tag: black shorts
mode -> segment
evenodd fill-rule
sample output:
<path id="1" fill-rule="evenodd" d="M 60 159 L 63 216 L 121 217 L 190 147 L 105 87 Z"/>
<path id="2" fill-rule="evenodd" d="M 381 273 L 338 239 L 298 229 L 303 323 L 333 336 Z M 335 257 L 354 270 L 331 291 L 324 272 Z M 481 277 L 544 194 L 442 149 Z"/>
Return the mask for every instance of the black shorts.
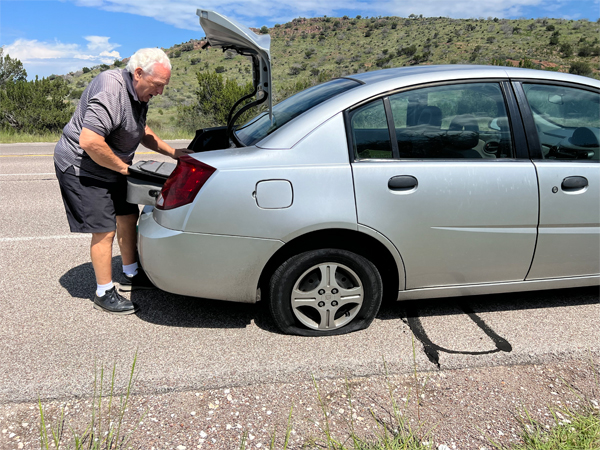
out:
<path id="1" fill-rule="evenodd" d="M 59 184 L 71 232 L 86 233 L 98 233 L 116 231 L 116 216 L 139 214 L 139 206 L 127 202 L 127 182 L 125 176 L 119 175 L 118 182 L 108 182 L 85 176 L 77 177 L 72 167 L 63 172 L 55 165 L 55 169 Z"/>

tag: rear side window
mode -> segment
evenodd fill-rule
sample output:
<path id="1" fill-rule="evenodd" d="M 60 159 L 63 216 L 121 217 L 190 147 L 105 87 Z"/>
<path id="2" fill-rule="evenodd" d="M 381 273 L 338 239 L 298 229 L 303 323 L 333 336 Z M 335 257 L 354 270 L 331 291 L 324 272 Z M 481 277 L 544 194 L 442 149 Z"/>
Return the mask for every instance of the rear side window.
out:
<path id="1" fill-rule="evenodd" d="M 379 99 L 352 111 L 350 120 L 353 137 L 354 149 L 355 156 L 359 159 L 388 159 L 393 157 L 392 152 L 392 147 L 383 100 Z"/>
<path id="2" fill-rule="evenodd" d="M 523 88 L 533 115 L 544 159 L 581 160 L 600 160 L 600 93 L 564 86 L 541 84 L 523 84 Z"/>
<path id="3" fill-rule="evenodd" d="M 236 134 L 238 138 L 244 145 L 248 146 L 253 145 L 275 131 L 279 128 L 298 116 L 316 106 L 348 90 L 360 85 L 358 81 L 347 79 L 336 79 L 307 89 L 298 93 L 279 103 L 273 107 L 273 118 L 272 123 L 267 113 L 262 113 L 236 129 Z"/>
<path id="4" fill-rule="evenodd" d="M 498 83 L 470 83 L 439 86 L 398 93 L 389 97 L 400 159 L 491 159 L 513 157 L 513 144 L 503 94 Z"/>

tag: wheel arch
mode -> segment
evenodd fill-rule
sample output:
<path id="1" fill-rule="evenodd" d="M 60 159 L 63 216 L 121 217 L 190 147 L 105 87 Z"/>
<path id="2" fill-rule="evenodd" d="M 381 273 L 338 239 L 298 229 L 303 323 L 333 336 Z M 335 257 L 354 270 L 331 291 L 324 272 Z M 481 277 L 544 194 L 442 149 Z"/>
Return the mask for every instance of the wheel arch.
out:
<path id="1" fill-rule="evenodd" d="M 261 295 L 267 295 L 269 280 L 276 269 L 285 261 L 292 256 L 306 251 L 327 248 L 335 248 L 354 252 L 368 259 L 375 265 L 381 276 L 383 284 L 383 300 L 397 300 L 399 288 L 404 287 L 404 268 L 402 260 L 392 244 L 381 235 L 373 230 L 365 228 L 365 232 L 354 230 L 332 228 L 330 229 L 312 231 L 297 237 L 288 242 L 276 252 L 272 256 L 264 267 L 259 278 L 258 286 L 261 290 Z"/>

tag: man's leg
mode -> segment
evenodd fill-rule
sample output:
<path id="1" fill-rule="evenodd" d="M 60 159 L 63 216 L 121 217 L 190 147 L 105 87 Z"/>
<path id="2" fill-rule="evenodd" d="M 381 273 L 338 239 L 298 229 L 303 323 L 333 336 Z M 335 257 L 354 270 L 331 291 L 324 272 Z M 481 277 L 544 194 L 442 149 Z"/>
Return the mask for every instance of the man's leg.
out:
<path id="1" fill-rule="evenodd" d="M 154 286 L 140 267 L 138 267 L 137 258 L 137 235 L 136 226 L 138 218 L 138 214 L 121 215 L 116 217 L 117 223 L 117 239 L 121 252 L 123 264 L 123 275 L 119 278 L 120 291 L 128 291 L 144 289 L 154 289 Z"/>
<path id="2" fill-rule="evenodd" d="M 121 254 L 123 265 L 129 265 L 135 263 L 137 260 L 137 239 L 136 226 L 138 218 L 138 214 L 131 214 L 127 215 L 122 215 L 116 216 L 117 235 L 117 239 Z"/>
<path id="3" fill-rule="evenodd" d="M 94 300 L 94 308 L 110 313 L 124 315 L 135 313 L 137 310 L 137 306 L 127 299 L 118 294 L 115 287 L 112 284 L 112 246 L 115 235 L 115 231 L 101 233 L 92 233 L 91 256 L 92 261 L 98 286 L 98 290 L 102 288 L 102 292 L 97 291 Z"/>
<path id="4" fill-rule="evenodd" d="M 91 249 L 90 251 L 91 259 L 98 285 L 104 285 L 112 282 L 112 247 L 115 234 L 115 230 L 110 232 L 98 233 L 92 233 Z"/>

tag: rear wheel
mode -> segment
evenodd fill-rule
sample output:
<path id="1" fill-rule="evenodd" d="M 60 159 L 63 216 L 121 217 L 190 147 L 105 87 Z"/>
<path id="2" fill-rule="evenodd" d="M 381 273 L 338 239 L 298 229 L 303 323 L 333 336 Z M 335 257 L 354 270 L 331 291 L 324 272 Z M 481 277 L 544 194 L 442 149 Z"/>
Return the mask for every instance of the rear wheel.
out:
<path id="1" fill-rule="evenodd" d="M 367 328 L 375 317 L 381 304 L 382 294 L 382 284 L 380 275 L 374 265 L 367 259 L 359 255 L 345 250 L 335 249 L 322 249 L 305 252 L 290 258 L 275 271 L 270 282 L 269 308 L 275 323 L 284 333 L 311 336 L 339 335 Z"/>

